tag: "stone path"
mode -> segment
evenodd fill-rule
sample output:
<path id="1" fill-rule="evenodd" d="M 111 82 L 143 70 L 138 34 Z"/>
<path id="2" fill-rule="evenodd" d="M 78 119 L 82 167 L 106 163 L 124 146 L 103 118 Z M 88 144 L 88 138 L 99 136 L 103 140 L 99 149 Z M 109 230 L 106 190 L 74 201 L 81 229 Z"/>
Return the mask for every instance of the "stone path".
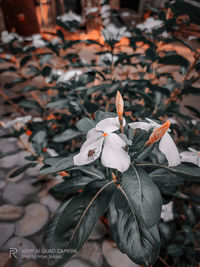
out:
<path id="1" fill-rule="evenodd" d="M 48 260 L 39 257 L 38 250 L 46 249 L 42 243 L 42 236 L 43 230 L 50 216 L 58 209 L 60 202 L 44 190 L 44 186 L 33 184 L 37 179 L 37 170 L 30 170 L 12 179 L 8 175 L 17 167 L 23 166 L 24 162 L 24 154 L 20 152 L 17 154 L 0 159 L 0 244 L 0 267 L 49 267 Z M 133 267 L 137 266 L 124 254 L 121 253 L 110 239 L 106 228 L 100 221 L 93 231 L 88 241 L 84 246 L 81 251 L 74 255 L 71 260 L 63 265 L 65 267 L 127 267 Z M 0 140 L 0 151 L 3 152 L 13 151 L 19 148 L 18 143 L 13 139 Z M 17 249 L 17 258 L 14 257 L 10 258 L 9 249 Z M 2 135 L 2 129 L 0 134 Z"/>

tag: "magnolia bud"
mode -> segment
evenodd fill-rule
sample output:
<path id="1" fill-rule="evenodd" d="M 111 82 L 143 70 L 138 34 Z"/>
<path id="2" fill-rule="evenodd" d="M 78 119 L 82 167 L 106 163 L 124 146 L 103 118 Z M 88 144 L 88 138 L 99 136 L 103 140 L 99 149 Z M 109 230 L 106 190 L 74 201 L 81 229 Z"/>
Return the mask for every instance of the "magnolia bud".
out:
<path id="1" fill-rule="evenodd" d="M 118 116 L 122 116 L 123 115 L 124 103 L 123 99 L 119 91 L 117 91 L 117 94 L 115 103 Z"/>
<path id="2" fill-rule="evenodd" d="M 150 135 L 149 139 L 146 143 L 147 146 L 149 146 L 161 139 L 168 129 L 169 129 L 170 125 L 170 121 L 165 122 L 162 126 L 161 126 L 153 130 L 152 134 Z"/>

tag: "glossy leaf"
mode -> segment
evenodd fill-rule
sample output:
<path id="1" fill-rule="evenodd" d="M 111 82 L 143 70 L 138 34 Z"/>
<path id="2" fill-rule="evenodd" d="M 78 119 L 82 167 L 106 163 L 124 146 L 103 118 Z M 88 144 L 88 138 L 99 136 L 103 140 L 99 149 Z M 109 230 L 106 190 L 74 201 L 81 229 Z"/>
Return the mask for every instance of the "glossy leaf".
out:
<path id="1" fill-rule="evenodd" d="M 153 226 L 159 222 L 162 206 L 162 198 L 159 190 L 152 180 L 145 171 L 141 168 L 131 166 L 127 172 L 125 172 L 122 178 L 122 187 L 124 191 L 129 199 L 131 206 L 136 214 L 136 217 L 145 224 L 148 228 Z"/>
<path id="2" fill-rule="evenodd" d="M 71 129 L 68 129 L 63 132 L 54 136 L 53 139 L 53 141 L 57 143 L 69 141 L 70 140 L 81 135 L 82 133 L 79 132 L 75 130 Z"/>
<path id="3" fill-rule="evenodd" d="M 88 184 L 80 195 L 74 198 L 64 206 L 60 213 L 59 211 L 59 216 L 55 215 L 52 220 L 47 227 L 44 236 L 44 241 L 45 245 L 49 248 L 56 249 L 67 249 L 75 251 L 79 251 L 87 240 L 89 236 L 97 222 L 99 218 L 107 209 L 110 201 L 116 188 L 112 181 L 101 180 L 97 181 L 94 181 Z M 73 255 L 73 252 L 69 253 L 62 253 L 61 252 L 61 256 L 50 259 L 50 267 L 59 266 L 62 264 Z M 60 253 L 54 255 L 60 255 Z"/>
<path id="4" fill-rule="evenodd" d="M 117 213 L 117 225 L 120 241 L 120 246 L 122 246 L 122 252 L 126 253 L 129 257 L 132 260 L 136 263 L 141 265 L 148 266 L 152 265 L 156 260 L 159 254 L 160 248 L 160 240 L 157 225 L 150 228 L 147 228 L 137 217 L 130 201 L 128 197 L 123 189 L 118 188 L 115 192 L 114 196 L 115 206 Z"/>

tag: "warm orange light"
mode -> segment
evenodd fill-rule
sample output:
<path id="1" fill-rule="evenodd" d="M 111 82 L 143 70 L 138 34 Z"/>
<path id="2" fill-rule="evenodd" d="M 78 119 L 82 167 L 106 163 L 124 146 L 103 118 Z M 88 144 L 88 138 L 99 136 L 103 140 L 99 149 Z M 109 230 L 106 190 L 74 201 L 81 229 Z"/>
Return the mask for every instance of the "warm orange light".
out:
<path id="1" fill-rule="evenodd" d="M 109 135 L 107 133 L 103 133 L 102 136 L 105 137 Z"/>
<path id="2" fill-rule="evenodd" d="M 171 123 L 169 122 L 171 121 L 166 121 L 168 122 L 165 122 L 162 126 L 155 129 L 153 131 L 149 138 L 149 139 L 146 143 L 147 146 L 149 146 L 161 139 L 166 132 L 169 128 Z"/>

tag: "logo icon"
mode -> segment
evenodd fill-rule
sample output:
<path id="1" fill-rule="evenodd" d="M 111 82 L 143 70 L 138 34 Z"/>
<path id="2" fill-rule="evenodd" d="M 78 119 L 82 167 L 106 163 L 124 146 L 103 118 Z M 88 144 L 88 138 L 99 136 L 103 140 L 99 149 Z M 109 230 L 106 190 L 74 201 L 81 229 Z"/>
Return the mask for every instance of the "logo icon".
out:
<path id="1" fill-rule="evenodd" d="M 16 256 L 17 252 L 17 248 L 10 248 L 10 259 L 13 255 L 13 257 L 17 258 L 17 254 Z"/>

